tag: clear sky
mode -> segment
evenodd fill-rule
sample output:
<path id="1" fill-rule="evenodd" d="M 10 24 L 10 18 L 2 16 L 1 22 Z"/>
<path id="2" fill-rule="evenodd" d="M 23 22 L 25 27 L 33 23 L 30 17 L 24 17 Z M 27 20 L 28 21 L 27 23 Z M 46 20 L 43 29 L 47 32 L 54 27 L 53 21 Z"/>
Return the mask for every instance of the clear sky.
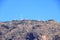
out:
<path id="1" fill-rule="evenodd" d="M 60 0 L 0 0 L 0 21 L 8 21 L 18 19 L 16 20 L 25 19 L 30 19 L 43 20 L 53 19 L 60 22 Z"/>

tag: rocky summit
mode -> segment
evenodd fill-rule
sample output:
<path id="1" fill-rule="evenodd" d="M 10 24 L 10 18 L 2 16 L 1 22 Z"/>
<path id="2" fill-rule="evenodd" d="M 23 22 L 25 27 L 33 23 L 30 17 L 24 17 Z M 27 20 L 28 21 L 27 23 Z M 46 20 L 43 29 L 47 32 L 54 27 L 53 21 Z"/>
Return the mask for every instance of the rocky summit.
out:
<path id="1" fill-rule="evenodd" d="M 35 20 L 11 20 L 13 21 L 0 22 L 0 40 L 60 40 L 60 23 L 57 22 L 53 20 L 42 21 L 41 19 L 41 21 Z"/>

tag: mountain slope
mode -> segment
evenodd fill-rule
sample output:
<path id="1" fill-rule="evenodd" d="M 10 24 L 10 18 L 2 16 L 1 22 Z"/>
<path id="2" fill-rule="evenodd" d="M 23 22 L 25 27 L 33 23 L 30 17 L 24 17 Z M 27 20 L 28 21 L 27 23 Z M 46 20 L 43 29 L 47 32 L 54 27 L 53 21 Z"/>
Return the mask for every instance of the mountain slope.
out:
<path id="1" fill-rule="evenodd" d="M 13 21 L 4 22 L 0 22 L 0 40 L 60 40 L 60 23 L 57 22 L 53 20 L 44 21 L 30 20 L 11 20 Z"/>

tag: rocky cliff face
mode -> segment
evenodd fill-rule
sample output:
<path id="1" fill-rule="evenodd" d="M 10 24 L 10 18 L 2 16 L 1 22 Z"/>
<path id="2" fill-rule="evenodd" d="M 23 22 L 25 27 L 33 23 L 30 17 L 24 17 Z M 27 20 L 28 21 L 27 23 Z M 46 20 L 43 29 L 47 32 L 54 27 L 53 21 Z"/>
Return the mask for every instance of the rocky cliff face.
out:
<path id="1" fill-rule="evenodd" d="M 14 21 L 4 22 L 0 22 L 0 40 L 60 40 L 60 23 L 56 22 L 53 20 L 44 21 L 30 20 L 12 20 Z"/>

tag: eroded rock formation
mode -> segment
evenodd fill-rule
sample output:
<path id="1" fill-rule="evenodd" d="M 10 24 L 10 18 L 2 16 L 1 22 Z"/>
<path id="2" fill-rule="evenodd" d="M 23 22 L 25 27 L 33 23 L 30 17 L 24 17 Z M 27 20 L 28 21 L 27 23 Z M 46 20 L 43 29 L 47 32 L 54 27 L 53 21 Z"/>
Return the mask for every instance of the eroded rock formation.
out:
<path id="1" fill-rule="evenodd" d="M 11 21 L 5 22 L 0 22 L 0 40 L 60 40 L 60 23 L 57 22 L 53 20 L 44 21 L 30 20 L 15 20 Z"/>

